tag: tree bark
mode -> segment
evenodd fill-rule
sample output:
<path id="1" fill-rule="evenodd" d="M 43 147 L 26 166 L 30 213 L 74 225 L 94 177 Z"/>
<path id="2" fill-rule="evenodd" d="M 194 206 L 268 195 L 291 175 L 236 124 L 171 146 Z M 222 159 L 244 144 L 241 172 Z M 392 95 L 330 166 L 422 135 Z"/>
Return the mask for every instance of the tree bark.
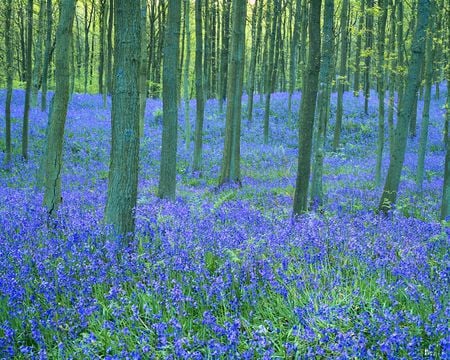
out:
<path id="1" fill-rule="evenodd" d="M 32 50 L 33 8 L 33 0 L 28 0 L 27 5 L 27 39 L 26 62 L 26 87 L 25 98 L 24 111 L 22 131 L 22 156 L 24 160 L 28 160 L 28 148 L 29 126 L 29 118 L 30 102 L 32 82 Z"/>
<path id="2" fill-rule="evenodd" d="M 247 0 L 233 0 L 233 4 L 232 21 L 233 27 L 231 43 L 231 50 L 228 67 L 226 126 L 225 133 L 225 140 L 222 160 L 221 171 L 219 179 L 219 186 L 229 182 L 235 182 L 240 184 L 241 180 L 240 167 L 240 138 L 241 116 L 241 103 L 242 97 L 245 48 L 245 24 L 247 5 Z"/>
<path id="3" fill-rule="evenodd" d="M 49 123 L 47 134 L 47 143 L 45 155 L 45 189 L 43 201 L 49 215 L 53 215 L 57 210 L 61 202 L 61 172 L 63 157 L 63 145 L 65 124 L 69 99 L 69 64 L 67 61 L 67 55 L 71 52 L 72 32 L 72 28 L 75 12 L 76 0 L 61 0 L 60 17 L 56 37 L 55 60 L 55 78 L 56 86 L 51 108 Z"/>
<path id="4" fill-rule="evenodd" d="M 195 0 L 195 18 L 196 28 L 195 32 L 196 40 L 195 67 L 196 104 L 195 142 L 193 164 L 193 170 L 198 172 L 201 168 L 202 146 L 202 139 L 204 115 L 204 110 L 205 102 L 204 98 L 205 94 L 203 74 L 204 68 L 202 62 L 204 61 L 203 56 L 202 17 L 202 4 L 201 0 Z"/>
<path id="5" fill-rule="evenodd" d="M 185 16 L 185 30 L 186 52 L 184 68 L 183 77 L 183 89 L 184 107 L 185 129 L 184 133 L 185 137 L 185 144 L 186 150 L 190 150 L 191 134 L 190 111 L 189 79 L 190 69 L 191 45 L 190 20 L 190 0 L 184 0 Z"/>
<path id="6" fill-rule="evenodd" d="M 6 66 L 7 88 L 5 107 L 5 136 L 6 154 L 5 161 L 6 165 L 10 165 L 11 160 L 11 107 L 13 84 L 13 59 L 12 42 L 11 44 L 12 36 L 12 29 L 11 25 L 13 16 L 13 7 L 12 0 L 8 0 L 6 4 L 5 23 L 5 38 L 6 60 Z"/>
<path id="7" fill-rule="evenodd" d="M 42 84 L 41 107 L 41 111 L 45 111 L 47 107 L 47 99 L 49 64 L 51 63 L 52 51 L 52 43 L 51 38 L 53 22 L 53 17 L 52 13 L 53 11 L 52 0 L 47 0 L 46 5 L 46 22 L 47 20 L 45 47 L 45 55 L 43 64 L 42 79 Z"/>
<path id="8" fill-rule="evenodd" d="M 139 108 L 139 68 L 141 37 L 140 16 L 140 1 L 115 0 L 114 5 L 114 65 L 113 69 L 114 79 L 112 86 L 112 139 L 107 199 L 105 214 L 105 222 L 113 226 L 115 233 L 124 236 L 134 232 L 135 228 L 134 210 L 136 205 L 138 181 L 139 149 Z"/>
<path id="9" fill-rule="evenodd" d="M 294 197 L 293 212 L 294 215 L 299 215 L 308 211 L 308 192 L 311 161 L 312 137 L 313 133 L 314 121 L 318 84 L 318 78 L 320 67 L 320 49 L 321 43 L 320 26 L 321 0 L 311 1 L 309 20 L 309 50 L 307 66 L 307 71 L 305 77 L 305 83 L 303 95 L 301 100 L 300 113 L 298 159 L 298 163 L 296 185 Z"/>
<path id="10" fill-rule="evenodd" d="M 408 75 L 404 97 L 395 131 L 395 140 L 386 180 L 382 196 L 378 208 L 386 214 L 396 202 L 397 194 L 405 155 L 408 131 L 409 124 L 409 120 L 413 111 L 414 99 L 420 84 L 420 70 L 424 56 L 426 30 L 430 9 L 430 0 L 419 0 L 418 9 L 418 17 L 417 26 L 411 47 L 412 53 L 408 71 Z"/>
<path id="11" fill-rule="evenodd" d="M 176 164 L 177 142 L 177 126 L 178 108 L 177 97 L 178 77 L 177 72 L 178 68 L 179 50 L 180 23 L 181 19 L 181 0 L 174 0 L 169 2 L 168 15 L 164 44 L 163 71 L 163 126 L 161 155 L 160 172 L 158 195 L 160 198 L 175 199 L 176 183 Z"/>

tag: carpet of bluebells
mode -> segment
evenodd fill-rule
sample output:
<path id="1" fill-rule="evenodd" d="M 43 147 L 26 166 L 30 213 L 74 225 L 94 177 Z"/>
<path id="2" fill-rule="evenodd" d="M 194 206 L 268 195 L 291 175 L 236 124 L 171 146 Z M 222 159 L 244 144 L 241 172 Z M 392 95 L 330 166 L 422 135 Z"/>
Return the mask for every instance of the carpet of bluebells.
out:
<path id="1" fill-rule="evenodd" d="M 69 107 L 66 129 L 63 175 L 63 206 L 50 225 L 42 206 L 43 191 L 35 186 L 44 143 L 47 113 L 32 108 L 30 118 L 30 161 L 20 159 L 20 140 L 24 93 L 18 89 L 13 96 L 13 140 L 14 160 L 11 167 L 0 166 L 0 358 L 33 359 L 327 359 L 450 359 L 449 307 L 449 225 L 437 221 L 443 182 L 444 151 L 443 128 L 445 90 L 442 86 L 440 99 L 433 98 L 423 193 L 416 192 L 415 176 L 419 138 L 409 139 L 397 208 L 386 218 L 374 214 L 382 189 L 374 185 L 377 114 L 376 94 L 370 100 L 369 115 L 363 115 L 363 98 L 345 94 L 342 147 L 335 154 L 327 147 L 324 174 L 325 204 L 323 210 L 292 221 L 291 214 L 295 180 L 297 148 L 297 126 L 287 121 L 287 93 L 273 94 L 270 122 L 270 144 L 262 144 L 263 105 L 256 100 L 255 116 L 251 125 L 244 117 L 242 129 L 242 186 L 217 189 L 225 122 L 216 101 L 206 103 L 203 172 L 194 175 L 190 168 L 193 146 L 187 150 L 183 138 L 184 110 L 180 108 L 176 202 L 161 201 L 156 197 L 161 143 L 161 101 L 148 100 L 145 119 L 145 135 L 142 139 L 136 237 L 126 248 L 101 221 L 106 200 L 110 139 L 110 102 L 104 108 L 101 96 L 74 94 Z M 4 148 L 4 113 L 5 91 L 0 91 L 0 148 Z M 336 98 L 333 94 L 328 134 L 333 132 Z M 383 163 L 385 176 L 389 155 L 386 147 Z M 195 105 L 192 101 L 190 121 L 194 127 Z M 419 100 L 418 121 L 420 125 L 423 102 Z M 299 99 L 296 93 L 294 109 L 298 115 Z M 0 164 L 5 160 L 1 151 Z"/>

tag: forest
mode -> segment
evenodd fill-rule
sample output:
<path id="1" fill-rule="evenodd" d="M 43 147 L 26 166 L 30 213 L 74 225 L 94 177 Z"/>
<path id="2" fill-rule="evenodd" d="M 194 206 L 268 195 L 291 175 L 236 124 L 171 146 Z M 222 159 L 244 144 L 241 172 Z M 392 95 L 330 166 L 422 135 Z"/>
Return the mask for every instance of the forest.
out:
<path id="1" fill-rule="evenodd" d="M 449 313 L 450 203 L 450 0 L 4 0 L 0 1 L 0 171 L 0 359 L 450 359 Z"/>

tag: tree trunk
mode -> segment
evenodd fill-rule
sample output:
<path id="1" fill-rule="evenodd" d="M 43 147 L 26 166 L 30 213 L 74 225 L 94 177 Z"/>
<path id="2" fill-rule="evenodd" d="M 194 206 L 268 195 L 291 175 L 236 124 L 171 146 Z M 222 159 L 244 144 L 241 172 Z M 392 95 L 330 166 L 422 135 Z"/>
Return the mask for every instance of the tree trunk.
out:
<path id="1" fill-rule="evenodd" d="M 308 210 L 308 201 L 307 203 L 310 172 L 311 158 L 312 140 L 318 83 L 318 78 L 320 67 L 320 47 L 321 43 L 320 26 L 321 0 L 312 1 L 310 6 L 309 27 L 309 50 L 307 66 L 307 71 L 305 77 L 305 83 L 303 95 L 301 99 L 299 133 L 298 164 L 295 193 L 294 197 L 293 212 L 294 215 L 302 214 Z"/>
<path id="2" fill-rule="evenodd" d="M 134 211 L 137 199 L 139 155 L 139 67 L 141 40 L 140 14 L 141 10 L 139 1 L 116 0 L 114 4 L 114 79 L 112 86 L 112 140 L 106 209 L 105 210 L 105 222 L 112 225 L 116 234 L 125 235 L 135 232 L 135 222 Z"/>
<path id="3" fill-rule="evenodd" d="M 340 141 L 340 137 L 342 125 L 343 109 L 343 99 L 344 89 L 347 71 L 347 56 L 348 34 L 348 24 L 347 26 L 349 7 L 349 0 L 344 0 L 342 4 L 341 15 L 341 25 L 342 29 L 341 44 L 341 48 L 340 63 L 338 83 L 337 91 L 338 91 L 337 105 L 335 127 L 334 131 L 333 146 L 333 151 L 337 151 Z"/>
<path id="4" fill-rule="evenodd" d="M 381 10 L 381 14 L 378 26 L 378 67 L 377 71 L 378 81 L 378 95 L 379 99 L 378 114 L 378 127 L 377 150 L 377 155 L 375 175 L 375 182 L 376 186 L 380 186 L 381 180 L 381 173 L 385 134 L 384 130 L 385 126 L 385 87 L 384 80 L 385 76 L 384 63 L 384 53 L 385 47 L 384 43 L 385 39 L 385 31 L 387 15 L 387 7 L 386 0 L 379 0 L 379 6 Z"/>
<path id="5" fill-rule="evenodd" d="M 43 55 L 42 52 L 43 34 L 45 11 L 45 0 L 41 0 L 39 5 L 40 7 L 39 12 L 38 23 L 37 38 L 34 56 L 33 81 L 32 82 L 31 107 L 36 107 L 37 103 L 38 91 L 41 84 L 41 71 L 42 59 Z"/>
<path id="6" fill-rule="evenodd" d="M 272 22 L 270 30 L 270 35 L 268 44 L 268 56 L 265 74 L 265 100 L 264 123 L 264 143 L 267 144 L 269 137 L 269 128 L 270 106 L 271 94 L 273 90 L 274 84 L 273 82 L 275 69 L 274 65 L 275 47 L 275 42 L 278 23 L 278 16 L 280 11 L 280 7 L 279 0 L 273 0 L 273 11 L 269 14 L 272 18 Z"/>
<path id="7" fill-rule="evenodd" d="M 198 172 L 201 168 L 202 146 L 202 139 L 204 115 L 204 102 L 205 104 L 204 95 L 205 97 L 203 73 L 204 69 L 202 61 L 204 61 L 203 56 L 202 19 L 202 7 L 201 0 L 195 0 L 195 24 L 196 32 L 195 30 L 196 42 L 195 65 L 196 106 L 195 140 L 193 164 L 193 170 Z"/>
<path id="8" fill-rule="evenodd" d="M 147 99 L 147 59 L 148 59 L 146 30 L 147 24 L 146 22 L 147 18 L 147 0 L 140 0 L 140 27 L 141 31 L 140 46 L 140 54 L 139 77 L 139 84 L 140 120 L 139 133 L 141 138 L 144 134 L 144 125 L 145 111 Z"/>
<path id="9" fill-rule="evenodd" d="M 292 98 L 296 83 L 297 75 L 298 51 L 298 45 L 300 34 L 301 10 L 301 0 L 297 0 L 296 3 L 294 23 L 293 33 L 291 41 L 290 55 L 289 70 L 289 83 L 288 106 L 288 122 L 291 123 L 292 121 Z"/>
<path id="10" fill-rule="evenodd" d="M 46 10 L 46 19 L 47 21 L 45 47 L 45 55 L 43 64 L 42 79 L 42 84 L 41 107 L 41 111 L 45 111 L 47 107 L 47 97 L 49 65 L 51 61 L 52 51 L 52 45 L 51 38 L 53 21 L 52 16 L 53 9 L 52 4 L 52 0 L 47 0 L 46 5 L 47 5 Z"/>
<path id="11" fill-rule="evenodd" d="M 364 83 L 364 99 L 365 97 L 364 106 L 364 110 L 366 115 L 368 115 L 368 105 L 370 94 L 370 74 L 371 56 L 373 41 L 373 9 L 374 5 L 373 0 L 367 0 L 366 19 L 366 27 L 365 32 L 366 36 L 365 45 L 365 55 L 364 64 L 365 62 L 364 75 L 365 78 Z"/>
<path id="12" fill-rule="evenodd" d="M 253 114 L 253 103 L 255 87 L 255 79 L 256 65 L 258 53 L 260 46 L 261 41 L 262 25 L 262 20 L 263 0 L 256 0 L 254 6 L 252 17 L 252 42 L 251 55 L 249 67 L 249 73 L 247 91 L 248 95 L 247 116 L 249 122 L 253 121 L 252 120 Z"/>
<path id="13" fill-rule="evenodd" d="M 245 25 L 247 5 L 247 0 L 233 0 L 233 5 L 232 22 L 233 26 L 231 46 L 231 50 L 228 67 L 227 102 L 225 139 L 221 169 L 219 180 L 219 186 L 228 182 L 235 182 L 240 184 L 241 180 L 240 169 L 240 138 L 241 116 L 241 106 L 243 83 L 243 79 L 245 52 Z"/>
<path id="14" fill-rule="evenodd" d="M 431 22 L 429 32 L 427 35 L 425 55 L 425 87 L 424 104 L 422 116 L 422 120 L 418 156 L 418 161 L 416 179 L 416 185 L 419 194 L 422 194 L 424 174 L 424 163 L 428 138 L 429 119 L 430 111 L 431 94 L 433 70 L 433 60 L 434 56 L 433 43 L 433 25 Z"/>
<path id="15" fill-rule="evenodd" d="M 183 79 L 183 89 L 184 107 L 185 129 L 184 133 L 185 137 L 185 142 L 186 150 L 190 149 L 191 134 L 190 111 L 189 81 L 190 68 L 191 46 L 190 19 L 190 0 L 184 0 L 185 14 L 185 22 L 186 52 L 184 68 Z"/>
<path id="16" fill-rule="evenodd" d="M 113 52 L 113 22 L 115 21 L 114 16 L 114 2 L 119 0 L 109 0 L 109 13 L 108 20 L 107 43 L 107 59 L 106 80 L 107 90 L 108 94 L 111 94 L 113 85 L 112 80 L 112 74 Z"/>
<path id="17" fill-rule="evenodd" d="M 361 57 L 362 37 L 363 27 L 365 8 L 365 0 L 360 0 L 360 11 L 358 23 L 358 29 L 356 42 L 355 59 L 355 64 L 354 83 L 353 88 L 355 96 L 359 96 L 360 88 L 360 65 Z"/>
<path id="18" fill-rule="evenodd" d="M 394 0 L 390 0 L 391 13 L 390 16 L 390 25 L 391 27 L 389 37 L 389 91 L 388 114 L 388 120 L 389 142 L 389 146 L 390 152 L 392 152 L 394 141 L 394 130 L 395 96 L 396 74 L 396 69 L 397 63 L 395 54 L 395 50 L 396 18 L 396 13 L 394 4 Z"/>
<path id="19" fill-rule="evenodd" d="M 67 57 L 71 50 L 72 34 L 72 28 L 75 12 L 76 0 L 61 0 L 60 17 L 56 37 L 55 60 L 55 78 L 56 86 L 51 108 L 48 131 L 47 132 L 47 143 L 45 155 L 45 183 L 44 204 L 49 215 L 53 215 L 57 210 L 61 201 L 61 173 L 63 153 L 64 128 L 66 119 L 69 96 L 69 64 L 67 61 Z"/>
<path id="20" fill-rule="evenodd" d="M 24 111 L 22 131 L 22 156 L 24 160 L 28 160 L 28 147 L 29 125 L 29 119 L 30 101 L 32 82 L 32 39 L 33 17 L 33 0 L 28 0 L 27 5 L 27 39 L 26 62 L 27 66 L 26 77 L 26 87 L 25 98 Z"/>
<path id="21" fill-rule="evenodd" d="M 315 144 L 313 154 L 314 158 L 311 188 L 311 202 L 314 208 L 322 207 L 323 203 L 323 186 L 322 181 L 325 138 L 325 122 L 329 115 L 330 98 L 332 78 L 331 74 L 334 45 L 333 27 L 334 15 L 334 0 L 325 0 L 323 34 L 324 40 L 322 46 L 322 63 L 320 67 L 319 82 L 319 91 L 317 104 L 319 109 L 318 123 L 316 129 Z M 348 0 L 344 0 L 343 6 L 341 11 L 342 31 L 345 32 L 347 15 Z"/>
<path id="22" fill-rule="evenodd" d="M 230 33 L 229 30 L 230 23 L 229 19 L 230 15 L 230 8 L 231 0 L 224 0 L 224 5 L 222 21 L 222 43 L 221 56 L 220 75 L 219 84 L 220 82 L 219 97 L 219 110 L 222 114 L 223 110 L 223 102 L 226 96 L 227 90 L 228 61 L 229 54 L 228 54 Z"/>
<path id="23" fill-rule="evenodd" d="M 5 134 L 6 156 L 5 161 L 6 165 L 9 165 L 11 161 L 11 107 L 13 84 L 13 59 L 12 42 L 11 44 L 12 36 L 12 27 L 13 9 L 12 0 L 8 0 L 6 4 L 5 23 L 5 33 L 6 65 L 7 87 L 6 99 L 5 106 Z"/>
<path id="24" fill-rule="evenodd" d="M 174 0 L 169 2 L 168 15 L 164 44 L 163 73 L 163 126 L 161 155 L 160 172 L 158 195 L 161 198 L 175 199 L 176 181 L 176 164 L 177 142 L 177 128 L 178 106 L 177 99 L 178 75 L 177 76 L 179 53 L 179 43 L 181 12 L 181 0 Z"/>
<path id="25" fill-rule="evenodd" d="M 420 82 L 420 70 L 424 55 L 426 30 L 430 9 L 430 0 L 419 0 L 418 9 L 418 18 L 416 30 L 411 47 L 412 54 L 408 70 L 407 85 L 396 128 L 394 146 L 390 160 L 389 168 L 382 196 L 380 200 L 379 209 L 385 213 L 389 211 L 396 202 L 397 195 L 405 154 L 408 132 L 409 120 L 413 111 L 414 101 Z"/>

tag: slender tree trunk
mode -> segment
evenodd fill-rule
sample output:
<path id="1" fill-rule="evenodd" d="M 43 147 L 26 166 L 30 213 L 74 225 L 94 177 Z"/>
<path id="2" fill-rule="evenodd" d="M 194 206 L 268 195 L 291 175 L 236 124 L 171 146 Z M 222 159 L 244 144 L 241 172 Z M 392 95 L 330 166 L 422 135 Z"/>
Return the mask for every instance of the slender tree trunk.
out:
<path id="1" fill-rule="evenodd" d="M 231 0 L 224 0 L 224 5 L 222 23 L 222 44 L 221 55 L 220 78 L 219 109 L 222 114 L 223 110 L 223 102 L 226 97 L 227 87 L 228 63 L 228 58 L 229 40 L 230 36 L 229 31 L 229 24 L 230 10 Z"/>
<path id="2" fill-rule="evenodd" d="M 387 16 L 387 7 L 386 0 L 379 0 L 379 6 L 381 10 L 381 14 L 378 25 L 378 67 L 377 71 L 378 79 L 378 95 L 379 99 L 378 114 L 378 128 L 377 151 L 377 155 L 375 177 L 375 182 L 376 186 L 380 186 L 381 182 L 381 178 L 382 162 L 385 138 L 385 86 L 384 81 L 385 77 L 384 62 L 384 53 L 385 47 L 384 43 L 385 39 L 385 31 Z"/>
<path id="3" fill-rule="evenodd" d="M 12 29 L 13 7 L 12 0 L 8 0 L 6 4 L 5 23 L 5 38 L 6 60 L 7 91 L 6 95 L 5 112 L 5 135 L 6 155 L 5 162 L 8 166 L 11 161 L 11 107 L 13 84 L 13 51 L 11 42 L 12 38 Z"/>
<path id="4" fill-rule="evenodd" d="M 389 37 L 389 91 L 388 114 L 388 120 L 389 142 L 389 146 L 390 152 L 392 152 L 394 141 L 394 130 L 395 96 L 396 72 L 396 67 L 397 65 L 395 53 L 395 48 L 396 20 L 395 11 L 394 0 L 390 0 L 391 13 L 390 14 L 390 25 L 391 27 Z"/>
<path id="5" fill-rule="evenodd" d="M 364 74 L 364 99 L 365 97 L 364 108 L 365 114 L 368 115 L 368 105 L 370 94 L 370 75 L 371 55 L 373 43 L 373 9 L 374 5 L 373 0 L 367 0 L 366 21 L 366 29 L 365 52 L 365 56 L 364 61 L 365 65 Z"/>
<path id="6" fill-rule="evenodd" d="M 314 149 L 313 154 L 314 157 L 311 187 L 311 201 L 314 207 L 322 207 L 323 203 L 323 185 L 322 181 L 325 138 L 325 122 L 329 115 L 329 109 L 332 77 L 331 73 L 334 44 L 333 28 L 334 14 L 334 0 L 325 0 L 323 34 L 324 40 L 322 46 L 322 63 L 320 67 L 319 82 L 319 91 L 317 104 L 319 109 L 318 123 L 316 127 L 316 132 Z M 343 32 L 346 25 L 348 0 L 344 0 L 341 15 L 342 26 Z"/>
<path id="7" fill-rule="evenodd" d="M 398 96 L 397 107 L 397 118 L 399 118 L 399 113 L 402 106 L 402 101 L 404 93 L 404 51 L 403 53 L 404 45 L 403 22 L 404 20 L 403 1 L 399 1 L 395 4 L 397 4 L 397 33 L 397 76 L 396 83 L 398 84 L 397 89 Z"/>
<path id="8" fill-rule="evenodd" d="M 201 168 L 202 146 L 202 139 L 204 115 L 204 102 L 205 104 L 204 95 L 205 95 L 203 73 L 204 69 L 202 61 L 204 61 L 203 54 L 202 19 L 202 5 L 201 0 L 196 0 L 195 3 L 196 43 L 195 66 L 196 103 L 196 112 L 195 135 L 195 142 L 193 164 L 193 170 L 198 172 Z"/>
<path id="9" fill-rule="evenodd" d="M 37 103 L 38 91 L 41 84 L 41 75 L 42 59 L 43 55 L 42 51 L 43 35 L 45 13 L 46 7 L 45 9 L 46 0 L 40 0 L 40 5 L 38 21 L 37 38 L 34 56 L 33 81 L 32 82 L 31 107 L 36 107 Z"/>
<path id="10" fill-rule="evenodd" d="M 140 1 L 115 0 L 114 5 L 114 80 L 112 86 L 112 140 L 108 186 L 107 201 L 105 211 L 105 222 L 112 225 L 116 233 L 124 236 L 134 232 L 135 228 L 135 222 L 134 211 L 137 199 L 139 154 L 139 121 L 140 117 L 139 90 L 139 67 L 141 40 L 140 12 L 141 13 Z"/>
<path id="11" fill-rule="evenodd" d="M 147 99 L 147 59 L 148 59 L 146 30 L 147 26 L 146 20 L 147 20 L 147 0 L 140 0 L 140 24 L 141 32 L 140 55 L 139 78 L 140 120 L 139 133 L 141 138 L 144 134 L 144 125 L 145 111 Z"/>
<path id="12" fill-rule="evenodd" d="M 64 130 L 67 112 L 69 97 L 69 64 L 67 61 L 67 57 L 71 50 L 72 34 L 72 28 L 75 12 L 76 0 L 62 0 L 60 7 L 60 17 L 56 37 L 55 60 L 55 78 L 56 86 L 51 108 L 48 131 L 47 132 L 47 145 L 45 155 L 45 181 L 44 204 L 49 215 L 53 215 L 57 210 L 62 200 L 61 195 L 61 172 L 63 157 L 63 150 Z"/>
<path id="13" fill-rule="evenodd" d="M 433 31 L 434 27 L 432 22 L 427 36 L 425 54 L 425 87 L 424 104 L 422 116 L 422 120 L 420 138 L 418 156 L 418 161 L 416 178 L 416 182 L 418 193 L 422 194 L 424 175 L 424 163 L 428 138 L 429 118 L 430 114 L 431 92 L 432 85 L 434 53 L 433 46 Z"/>
<path id="14" fill-rule="evenodd" d="M 52 47 L 51 38 L 53 22 L 52 14 L 53 10 L 52 4 L 52 0 L 47 0 L 46 5 L 46 19 L 47 21 L 45 47 L 45 55 L 43 64 L 42 81 L 41 109 L 41 111 L 45 111 L 47 107 L 47 101 L 48 81 L 49 65 L 51 61 L 52 51 Z"/>
<path id="15" fill-rule="evenodd" d="M 276 35 L 278 23 L 278 16 L 280 11 L 280 7 L 279 0 L 273 0 L 273 11 L 269 14 L 272 18 L 272 22 L 270 32 L 269 42 L 268 49 L 268 56 L 266 69 L 265 76 L 265 100 L 264 123 L 264 143 L 267 145 L 269 137 L 269 128 L 270 106 L 271 94 L 273 90 L 274 84 L 273 82 L 275 69 L 274 65 L 275 49 L 275 45 Z"/>
<path id="16" fill-rule="evenodd" d="M 158 196 L 161 198 L 175 199 L 176 181 L 176 164 L 177 142 L 177 125 L 178 109 L 177 96 L 178 78 L 177 71 L 178 67 L 181 12 L 181 0 L 174 0 L 169 2 L 168 15 L 164 44 L 163 73 L 163 123 L 162 144 Z"/>
<path id="17" fill-rule="evenodd" d="M 298 160 L 298 166 L 293 208 L 293 214 L 296 215 L 302 214 L 308 210 L 308 192 L 311 160 L 312 140 L 318 83 L 318 78 L 320 67 L 320 47 L 321 43 L 320 26 L 321 0 L 312 1 L 310 6 L 309 27 L 309 50 L 304 90 L 301 101 L 300 114 Z"/>
<path id="18" fill-rule="evenodd" d="M 418 18 L 416 31 L 412 42 L 411 49 L 412 53 L 408 71 L 407 85 L 396 128 L 395 135 L 395 140 L 386 180 L 382 196 L 379 205 L 379 209 L 385 213 L 389 211 L 396 201 L 405 154 L 408 131 L 409 121 L 411 115 L 413 111 L 414 97 L 417 92 L 420 82 L 420 69 L 424 57 L 426 30 L 430 9 L 430 0 L 419 0 L 418 9 Z"/>
<path id="19" fill-rule="evenodd" d="M 231 50 L 228 67 L 227 96 L 227 102 L 226 123 L 224 147 L 221 169 L 219 180 L 219 186 L 228 182 L 235 182 L 240 184 L 241 180 L 240 167 L 240 138 L 241 116 L 241 105 L 243 85 L 243 79 L 245 52 L 245 24 L 247 5 L 247 0 L 233 0 L 232 22 L 233 26 L 231 46 Z"/>
<path id="20" fill-rule="evenodd" d="M 98 77 L 98 92 L 102 95 L 104 92 L 104 78 L 103 80 L 104 72 L 105 50 L 105 41 L 106 27 L 107 11 L 106 0 L 101 0 L 100 5 L 100 35 L 99 42 L 100 47 L 99 54 Z"/>
<path id="21" fill-rule="evenodd" d="M 108 94 L 111 94 L 113 85 L 112 80 L 112 74 L 113 52 L 113 32 L 114 12 L 114 2 L 119 0 L 109 0 L 109 13 L 108 20 L 107 43 L 107 59 L 106 80 L 107 90 Z"/>
<path id="22" fill-rule="evenodd" d="M 338 91 L 336 118 L 333 141 L 333 151 L 337 151 L 340 141 L 340 137 L 342 125 L 343 109 L 343 99 L 344 89 L 347 71 L 347 56 L 348 34 L 348 24 L 347 26 L 349 7 L 349 0 L 344 0 L 342 4 L 341 15 L 341 25 L 342 29 L 341 46 L 341 52 L 338 85 L 337 91 Z"/>
<path id="23" fill-rule="evenodd" d="M 262 27 L 262 20 L 263 0 L 256 0 L 254 6 L 252 18 L 252 45 L 250 63 L 249 67 L 248 90 L 248 96 L 247 117 L 249 122 L 251 122 L 253 117 L 253 105 L 255 86 L 255 76 L 257 59 L 261 41 Z M 253 29 L 253 25 L 255 25 L 255 29 Z"/>
<path id="24" fill-rule="evenodd" d="M 365 0 L 360 0 L 360 11 L 358 23 L 358 29 L 356 42 L 355 59 L 355 64 L 354 83 L 353 88 L 355 96 L 359 96 L 360 88 L 360 66 L 361 56 L 362 38 L 363 26 L 365 10 Z"/>
<path id="25" fill-rule="evenodd" d="M 91 27 L 94 8 L 94 4 L 93 3 L 89 13 L 88 4 L 87 0 L 84 4 L 84 93 L 88 92 L 89 67 L 90 50 L 89 41 L 89 37 L 90 27 Z"/>
<path id="26" fill-rule="evenodd" d="M 296 3 L 294 23 L 293 33 L 291 41 L 289 69 L 289 83 L 288 106 L 288 122 L 291 123 L 292 121 L 292 99 L 295 88 L 297 76 L 298 50 L 298 44 L 300 36 L 300 32 L 301 12 L 301 0 L 297 0 Z"/>
<path id="27" fill-rule="evenodd" d="M 33 0 L 28 0 L 27 5 L 27 42 L 26 61 L 27 65 L 26 80 L 26 88 L 24 110 L 22 133 L 22 156 L 24 160 L 28 160 L 28 147 L 29 125 L 29 116 L 31 91 L 32 83 L 32 40 L 33 18 Z"/>
<path id="28" fill-rule="evenodd" d="M 191 46 L 190 19 L 190 0 L 184 0 L 185 16 L 185 20 L 186 52 L 184 68 L 183 79 L 183 90 L 184 106 L 185 128 L 185 142 L 186 150 L 190 149 L 191 134 L 190 111 L 189 81 L 190 68 Z"/>

